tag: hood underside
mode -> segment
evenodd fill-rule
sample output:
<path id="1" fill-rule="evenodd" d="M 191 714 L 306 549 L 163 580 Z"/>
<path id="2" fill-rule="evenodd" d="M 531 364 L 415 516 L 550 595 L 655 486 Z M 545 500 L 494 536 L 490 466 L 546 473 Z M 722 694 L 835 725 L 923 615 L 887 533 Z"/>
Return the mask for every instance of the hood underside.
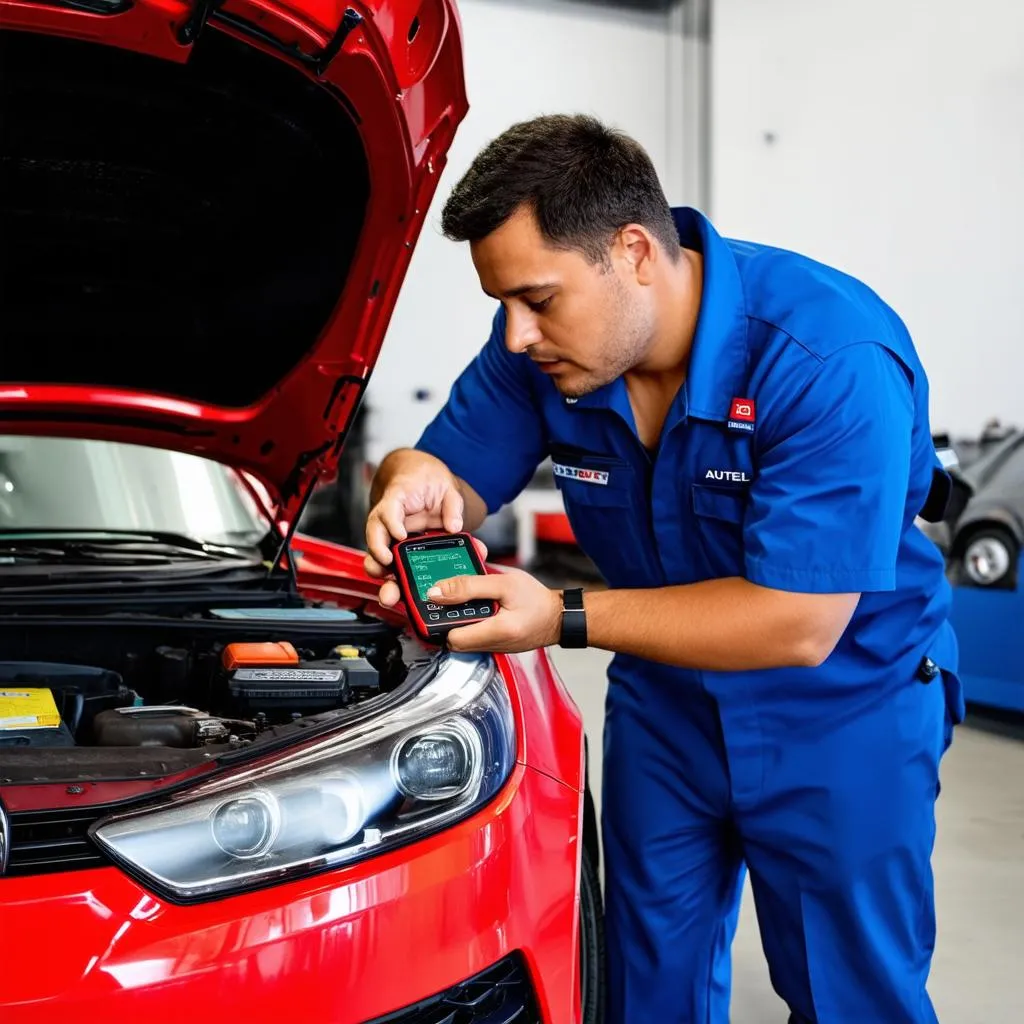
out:
<path id="1" fill-rule="evenodd" d="M 155 7 L 142 0 L 123 14 L 84 21 L 76 11 L 38 7 L 33 24 L 0 33 L 0 100 L 2 104 L 0 324 L 4 355 L 0 399 L 0 431 L 93 436 L 191 451 L 253 472 L 267 485 L 286 518 L 315 476 L 329 471 L 373 364 L 451 137 L 465 110 L 457 21 L 448 3 L 391 2 L 388 20 L 368 8 L 348 10 L 345 25 L 317 26 L 312 16 L 235 4 L 217 5 L 194 46 L 178 43 L 187 7 L 160 32 L 134 38 L 124 20 L 141 11 L 153 20 Z M 429 43 L 430 61 L 395 52 L 396 42 L 413 47 L 422 33 Z M 3 5 L 5 25 L 24 5 Z M 94 39 L 66 38 L 76 27 Z M 375 18 L 394 32 L 381 36 Z"/>
<path id="2" fill-rule="evenodd" d="M 4 218 L 8 262 L 4 276 L 4 377 L 24 383 L 96 384 L 170 394 L 193 401 L 238 408 L 258 401 L 311 350 L 338 300 L 357 244 L 370 189 L 366 159 L 355 124 L 333 97 L 284 65 L 222 34 L 210 35 L 184 67 L 131 53 L 53 38 L 8 36 L 2 52 L 4 109 L 16 112 L 5 132 Z"/>

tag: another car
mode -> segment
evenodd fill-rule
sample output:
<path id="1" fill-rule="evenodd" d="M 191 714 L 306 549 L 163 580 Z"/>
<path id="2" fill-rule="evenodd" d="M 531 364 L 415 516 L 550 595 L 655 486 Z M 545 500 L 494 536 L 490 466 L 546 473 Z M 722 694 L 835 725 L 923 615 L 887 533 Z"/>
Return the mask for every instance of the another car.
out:
<path id="1" fill-rule="evenodd" d="M 940 437 L 939 442 L 959 464 L 949 468 L 955 488 L 947 514 L 941 522 L 922 526 L 946 555 L 948 577 L 954 586 L 952 616 L 961 647 L 961 667 L 966 697 L 970 702 L 1006 710 L 1024 712 L 1024 659 L 1021 633 L 1024 628 L 1024 431 L 992 423 L 979 438 L 955 442 Z"/>
<path id="2" fill-rule="evenodd" d="M 1024 430 L 1008 429 L 996 440 L 978 447 L 975 456 L 966 462 L 962 456 L 956 473 L 969 489 L 970 497 L 961 509 L 946 521 L 946 549 L 956 581 L 980 586 L 1016 590 L 1020 577 L 1019 563 L 1024 547 Z"/>
<path id="3" fill-rule="evenodd" d="M 7 1024 L 91 1021 L 173 1024 L 202 1017 L 311 1024 L 592 1024 L 602 1015 L 602 925 L 597 838 L 581 716 L 543 651 L 517 657 L 456 655 L 417 642 L 399 610 L 382 609 L 358 552 L 296 532 L 314 485 L 333 471 L 356 413 L 452 137 L 466 112 L 458 13 L 449 1 L 394 0 L 342 6 L 294 0 L 0 2 L 2 287 L 0 314 L 0 1020 Z"/>
<path id="4" fill-rule="evenodd" d="M 1018 582 L 1020 557 L 1024 547 L 1024 430 L 989 426 L 980 438 L 954 442 L 940 437 L 943 450 L 950 453 L 956 464 L 951 470 L 957 492 L 944 519 L 924 528 L 946 555 L 952 582 L 1014 591 Z"/>

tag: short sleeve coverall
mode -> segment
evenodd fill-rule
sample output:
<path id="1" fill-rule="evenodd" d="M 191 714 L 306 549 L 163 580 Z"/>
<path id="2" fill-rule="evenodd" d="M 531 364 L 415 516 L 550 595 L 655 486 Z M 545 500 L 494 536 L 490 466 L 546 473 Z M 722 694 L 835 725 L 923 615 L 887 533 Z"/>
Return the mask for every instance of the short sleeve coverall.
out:
<path id="1" fill-rule="evenodd" d="M 934 940 L 931 858 L 940 760 L 964 711 L 942 557 L 914 523 L 940 474 L 929 429 L 927 379 L 903 322 L 873 291 L 855 279 L 792 252 L 723 238 L 697 210 L 673 210 L 682 245 L 704 254 L 704 288 L 688 372 L 652 453 L 639 440 L 622 378 L 578 400 L 565 399 L 529 359 L 504 348 L 504 313 L 498 310 L 489 340 L 453 386 L 448 401 L 417 443 L 477 490 L 492 513 L 515 496 L 549 456 L 576 539 L 612 588 L 651 588 L 738 576 L 765 587 L 814 593 L 861 592 L 861 600 L 834 653 L 819 667 L 743 672 L 692 671 L 617 654 L 609 667 L 602 794 L 609 966 L 608 1024 L 724 1024 L 729 1018 L 720 985 L 744 864 L 749 874 L 773 984 L 796 1020 L 831 1024 L 927 1024 L 936 1020 L 925 986 Z"/>

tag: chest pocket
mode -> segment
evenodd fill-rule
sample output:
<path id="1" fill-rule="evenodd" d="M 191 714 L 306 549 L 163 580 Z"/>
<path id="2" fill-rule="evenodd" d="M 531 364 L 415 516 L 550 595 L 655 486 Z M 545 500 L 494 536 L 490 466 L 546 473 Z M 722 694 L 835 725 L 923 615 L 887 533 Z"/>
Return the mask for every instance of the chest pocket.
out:
<path id="1" fill-rule="evenodd" d="M 690 505 L 705 578 L 717 578 L 744 574 L 743 524 L 747 506 L 747 487 L 727 487 L 693 483 L 690 488 Z"/>
<path id="2" fill-rule="evenodd" d="M 650 545 L 644 543 L 642 523 L 643 507 L 637 469 L 624 459 L 561 445 L 551 445 L 551 457 L 555 483 L 561 493 L 566 514 L 578 543 L 611 586 L 635 586 L 650 582 Z"/>

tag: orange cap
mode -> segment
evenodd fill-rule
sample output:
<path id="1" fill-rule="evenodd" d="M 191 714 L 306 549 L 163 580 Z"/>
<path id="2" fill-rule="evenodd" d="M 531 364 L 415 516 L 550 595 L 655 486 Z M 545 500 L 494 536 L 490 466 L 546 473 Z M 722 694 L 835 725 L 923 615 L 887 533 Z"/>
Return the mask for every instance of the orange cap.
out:
<path id="1" fill-rule="evenodd" d="M 254 666 L 296 664 L 300 661 L 297 652 L 290 642 L 248 642 L 228 644 L 223 651 L 222 662 L 225 669 L 230 671 L 243 666 Z"/>

